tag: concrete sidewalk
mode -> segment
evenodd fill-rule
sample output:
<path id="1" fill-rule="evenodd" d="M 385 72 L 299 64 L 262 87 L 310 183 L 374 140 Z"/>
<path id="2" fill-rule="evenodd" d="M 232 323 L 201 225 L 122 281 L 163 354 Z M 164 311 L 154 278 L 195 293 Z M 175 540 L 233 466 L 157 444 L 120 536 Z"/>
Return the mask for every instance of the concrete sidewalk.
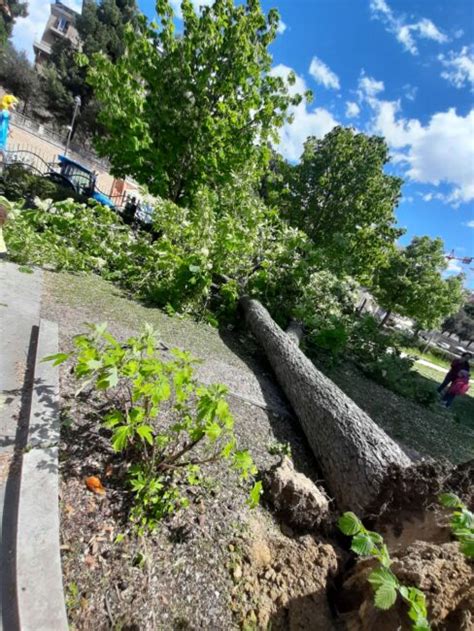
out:
<path id="1" fill-rule="evenodd" d="M 42 271 L 35 271 L 30 274 L 20 272 L 17 265 L 0 260 L 0 597 L 0 630 L 11 631 L 17 628 L 16 600 L 14 592 L 14 560 L 13 555 L 18 505 L 19 471 L 19 456 L 26 443 L 31 384 L 39 322 L 42 280 Z"/>

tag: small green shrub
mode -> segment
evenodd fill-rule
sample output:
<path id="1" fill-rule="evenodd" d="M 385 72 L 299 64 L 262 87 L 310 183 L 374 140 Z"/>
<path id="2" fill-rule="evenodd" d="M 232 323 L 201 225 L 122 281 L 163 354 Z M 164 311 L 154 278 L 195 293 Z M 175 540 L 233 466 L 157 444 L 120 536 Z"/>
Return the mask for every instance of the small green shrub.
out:
<path id="1" fill-rule="evenodd" d="M 74 337 L 75 350 L 71 354 L 61 353 L 43 359 L 58 365 L 71 357 L 74 362 L 74 373 L 80 384 L 79 392 L 87 387 L 105 393 L 111 407 L 103 420 L 103 426 L 109 430 L 111 446 L 129 462 L 128 481 L 134 500 L 130 517 L 140 532 L 155 528 L 161 519 L 188 505 L 185 488 L 202 484 L 202 465 L 224 459 L 246 480 L 253 477 L 257 471 L 249 452 L 237 449 L 237 442 L 233 430 L 234 421 L 225 398 L 227 391 L 224 385 L 214 384 L 207 387 L 197 385 L 192 366 L 197 362 L 187 353 L 175 348 L 171 351 L 173 358 L 167 361 L 163 360 L 157 351 L 157 338 L 151 327 L 146 326 L 142 335 L 119 342 L 106 329 L 106 324 L 89 325 L 90 333 Z M 258 503 L 262 484 L 256 481 L 250 493 L 249 504 L 253 507 Z"/>
<path id="2" fill-rule="evenodd" d="M 12 201 L 19 201 L 28 200 L 32 203 L 35 198 L 46 199 L 50 199 L 54 201 L 60 201 L 70 198 L 76 201 L 85 201 L 70 188 L 61 185 L 33 172 L 26 167 L 20 164 L 14 164 L 5 167 L 0 177 L 0 194 Z"/>
<path id="3" fill-rule="evenodd" d="M 292 457 L 292 452 L 290 443 L 286 442 L 280 442 L 276 441 L 267 446 L 268 451 L 270 455 L 272 455 Z"/>
<path id="4" fill-rule="evenodd" d="M 430 631 L 430 626 L 427 619 L 426 598 L 422 591 L 415 587 L 402 585 L 390 568 L 392 562 L 387 548 L 380 534 L 366 529 L 357 516 L 351 512 L 346 512 L 338 519 L 338 527 L 343 534 L 352 537 L 351 550 L 360 556 L 376 558 L 379 563 L 379 567 L 372 571 L 368 579 L 374 590 L 374 603 L 377 608 L 384 610 L 391 608 L 395 603 L 399 594 L 409 607 L 408 614 L 413 623 L 412 627 L 413 631 Z"/>
<path id="5" fill-rule="evenodd" d="M 444 493 L 439 496 L 439 500 L 442 505 L 447 508 L 454 509 L 450 524 L 454 537 L 459 541 L 461 550 L 468 558 L 474 558 L 474 515 L 455 493 Z"/>

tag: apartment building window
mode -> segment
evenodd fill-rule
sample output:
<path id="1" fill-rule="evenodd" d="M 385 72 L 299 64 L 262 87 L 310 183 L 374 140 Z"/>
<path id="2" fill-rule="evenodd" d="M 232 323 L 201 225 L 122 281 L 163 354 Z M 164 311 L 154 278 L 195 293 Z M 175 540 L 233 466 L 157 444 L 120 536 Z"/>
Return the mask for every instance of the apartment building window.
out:
<path id="1" fill-rule="evenodd" d="M 57 20 L 56 25 L 56 29 L 62 32 L 62 33 L 66 33 L 68 29 L 70 22 L 63 17 L 59 17 Z"/>

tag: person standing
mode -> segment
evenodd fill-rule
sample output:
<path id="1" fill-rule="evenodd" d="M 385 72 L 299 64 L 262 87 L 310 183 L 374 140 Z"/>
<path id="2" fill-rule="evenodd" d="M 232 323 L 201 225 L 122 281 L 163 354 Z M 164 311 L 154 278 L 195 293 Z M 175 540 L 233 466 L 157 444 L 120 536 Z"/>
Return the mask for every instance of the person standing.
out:
<path id="1" fill-rule="evenodd" d="M 464 352 L 460 358 L 453 360 L 450 369 L 446 375 L 443 381 L 436 390 L 441 393 L 446 389 L 448 385 L 455 381 L 460 371 L 467 371 L 469 374 L 470 368 L 469 362 L 472 358 L 472 354 L 468 352 Z"/>
<path id="2" fill-rule="evenodd" d="M 447 408 L 451 406 L 456 396 L 459 396 L 466 393 L 469 389 L 470 385 L 469 380 L 470 373 L 466 370 L 460 370 L 457 376 L 454 380 L 449 388 L 442 398 L 443 405 Z"/>

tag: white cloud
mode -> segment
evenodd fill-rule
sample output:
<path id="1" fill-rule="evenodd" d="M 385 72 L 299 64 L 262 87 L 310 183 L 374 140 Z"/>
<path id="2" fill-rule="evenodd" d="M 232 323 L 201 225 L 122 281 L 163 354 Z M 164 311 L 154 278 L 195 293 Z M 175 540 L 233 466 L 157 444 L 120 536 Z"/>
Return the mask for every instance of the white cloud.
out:
<path id="1" fill-rule="evenodd" d="M 404 84 L 403 89 L 405 93 L 404 95 L 407 100 L 413 101 L 415 100 L 418 89 L 418 87 L 417 86 L 413 86 L 409 84 Z"/>
<path id="2" fill-rule="evenodd" d="M 407 168 L 406 174 L 411 180 L 437 186 L 443 183 L 451 185 L 451 190 L 447 195 L 437 194 L 443 197 L 443 201 L 456 206 L 474 199 L 474 180 L 472 176 L 474 161 L 474 144 L 472 140 L 474 133 L 474 108 L 466 116 L 458 115 L 454 108 L 434 114 L 425 126 L 417 119 L 404 119 L 400 113 L 400 102 L 384 101 L 372 97 L 369 102 L 374 111 L 372 123 L 373 131 L 383 135 L 392 149 L 397 150 L 397 162 L 404 162 Z"/>
<path id="3" fill-rule="evenodd" d="M 327 88 L 340 90 L 340 84 L 338 76 L 321 60 L 318 57 L 314 56 L 309 67 L 309 72 L 316 82 Z"/>
<path id="4" fill-rule="evenodd" d="M 366 75 L 364 71 L 362 71 L 359 79 L 358 88 L 358 95 L 360 100 L 369 99 L 375 97 L 379 92 L 383 91 L 385 87 L 383 81 L 378 81 L 373 78 Z"/>
<path id="5" fill-rule="evenodd" d="M 280 19 L 279 25 L 278 26 L 277 31 L 279 34 L 283 34 L 286 31 L 287 27 L 286 23 L 285 23 Z"/>
<path id="6" fill-rule="evenodd" d="M 345 113 L 347 118 L 355 118 L 359 115 L 360 111 L 360 109 L 359 105 L 355 102 L 346 101 L 346 111 Z"/>
<path id="7" fill-rule="evenodd" d="M 28 5 L 28 16 L 23 18 L 17 18 L 14 25 L 12 39 L 14 45 L 17 50 L 25 51 L 31 62 L 34 58 L 33 43 L 35 39 L 41 39 L 46 24 L 50 14 L 50 3 L 43 0 L 29 0 Z M 81 0 L 62 0 L 62 2 L 77 12 L 81 12 L 82 4 Z"/>
<path id="8" fill-rule="evenodd" d="M 414 55 L 418 54 L 416 39 L 428 39 L 440 43 L 444 43 L 448 41 L 448 37 L 430 20 L 426 18 L 422 18 L 416 22 L 412 23 L 407 23 L 405 15 L 397 15 L 390 7 L 385 0 L 370 0 L 369 6 L 373 18 L 378 19 L 384 23 L 388 31 L 394 35 L 407 51 Z"/>
<path id="9" fill-rule="evenodd" d="M 474 46 L 465 46 L 457 53 L 451 51 L 446 55 L 440 54 L 438 57 L 445 69 L 440 75 L 457 88 L 461 88 L 470 83 L 474 87 Z"/>
<path id="10" fill-rule="evenodd" d="M 466 224 L 465 225 L 470 228 L 473 228 L 474 230 L 474 220 L 473 220 L 466 222 Z"/>
<path id="11" fill-rule="evenodd" d="M 280 129 L 280 142 L 278 148 L 285 158 L 291 161 L 295 161 L 300 158 L 303 148 L 304 142 L 308 136 L 322 137 L 334 128 L 338 123 L 330 112 L 323 108 L 319 108 L 309 109 L 306 103 L 303 100 L 299 105 L 291 107 L 291 113 L 293 116 L 293 121 L 291 124 L 287 123 Z M 289 87 L 290 94 L 304 94 L 308 88 L 304 79 L 297 74 L 295 84 Z M 282 64 L 280 64 L 272 69 L 271 74 L 277 76 L 287 79 L 292 69 Z"/>

